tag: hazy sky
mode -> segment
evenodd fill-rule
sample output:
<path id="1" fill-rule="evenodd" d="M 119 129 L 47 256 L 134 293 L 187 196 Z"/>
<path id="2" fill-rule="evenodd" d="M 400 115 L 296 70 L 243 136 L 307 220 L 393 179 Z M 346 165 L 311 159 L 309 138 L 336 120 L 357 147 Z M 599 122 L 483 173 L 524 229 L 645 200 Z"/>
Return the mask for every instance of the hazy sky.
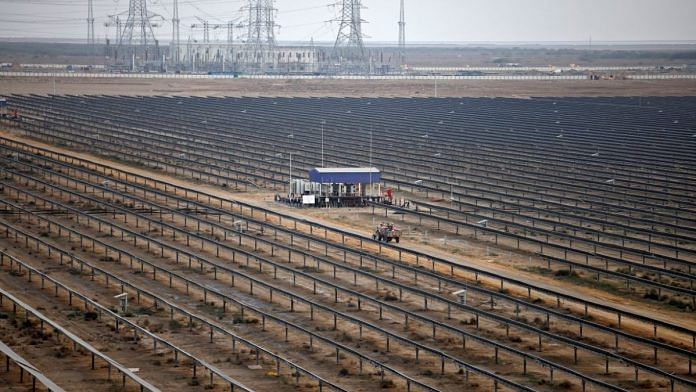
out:
<path id="1" fill-rule="evenodd" d="M 620 41 L 683 40 L 696 41 L 696 0 L 435 0 L 406 0 L 407 40 L 416 42 L 555 41 L 587 41 L 591 35 L 594 41 Z M 33 37 L 86 38 L 86 26 L 87 0 L 0 0 L 0 37 Z M 335 17 L 338 8 L 327 6 L 332 0 L 277 0 L 277 23 L 281 25 L 278 36 L 280 41 L 301 40 L 331 41 L 338 25 L 327 22 Z M 203 34 L 190 29 L 196 15 L 217 23 L 244 16 L 240 9 L 246 2 L 242 0 L 180 0 L 181 38 Z M 363 28 L 370 41 L 396 41 L 398 36 L 399 0 L 364 0 L 363 18 L 368 22 Z M 94 0 L 96 37 L 114 36 L 113 28 L 109 31 L 104 25 L 108 15 L 127 11 L 129 0 Z M 171 16 L 172 0 L 148 0 L 148 9 L 166 18 L 156 33 L 166 42 L 171 38 Z M 225 40 L 225 32 L 220 31 L 217 38 Z"/>

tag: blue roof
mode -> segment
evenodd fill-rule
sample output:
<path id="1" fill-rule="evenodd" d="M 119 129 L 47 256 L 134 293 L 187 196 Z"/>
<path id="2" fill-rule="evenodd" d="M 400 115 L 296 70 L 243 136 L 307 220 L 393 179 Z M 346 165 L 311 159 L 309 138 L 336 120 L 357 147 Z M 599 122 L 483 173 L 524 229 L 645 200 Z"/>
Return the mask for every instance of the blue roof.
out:
<path id="1" fill-rule="evenodd" d="M 375 168 L 315 168 L 309 171 L 309 176 L 310 182 L 327 184 L 328 183 L 357 184 L 362 184 L 377 183 L 381 181 L 381 174 L 379 170 Z"/>

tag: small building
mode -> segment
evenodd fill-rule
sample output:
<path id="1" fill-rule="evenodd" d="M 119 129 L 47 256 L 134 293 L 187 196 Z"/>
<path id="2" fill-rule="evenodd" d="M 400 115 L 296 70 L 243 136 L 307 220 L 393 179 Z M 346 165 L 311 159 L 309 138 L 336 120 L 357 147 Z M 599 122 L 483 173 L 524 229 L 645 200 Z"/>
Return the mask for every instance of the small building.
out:
<path id="1" fill-rule="evenodd" d="M 381 173 L 378 169 L 373 167 L 374 168 L 314 168 L 309 173 L 309 181 L 314 183 L 325 184 L 347 184 L 360 185 L 380 183 L 381 181 Z"/>
<path id="2" fill-rule="evenodd" d="M 318 207 L 352 207 L 365 206 L 368 201 L 381 201 L 382 197 L 381 186 L 381 172 L 376 168 L 315 168 L 309 171 L 308 175 L 309 179 L 296 179 L 291 182 L 288 201 L 293 204 Z"/>

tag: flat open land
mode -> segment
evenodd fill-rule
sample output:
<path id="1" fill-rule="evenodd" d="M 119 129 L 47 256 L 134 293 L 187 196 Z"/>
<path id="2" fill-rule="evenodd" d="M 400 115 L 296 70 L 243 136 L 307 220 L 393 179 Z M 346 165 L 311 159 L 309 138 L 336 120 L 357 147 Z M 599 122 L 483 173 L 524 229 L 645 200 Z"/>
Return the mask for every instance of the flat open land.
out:
<path id="1" fill-rule="evenodd" d="M 74 95 L 89 94 L 155 96 L 213 96 L 218 97 L 237 96 L 319 97 L 323 96 L 346 97 L 436 97 L 482 97 L 585 96 L 671 96 L 696 95 L 696 80 L 672 80 L 650 81 L 629 80 L 573 81 L 500 81 L 454 80 L 438 81 L 436 86 L 434 81 L 320 80 L 191 80 L 115 79 L 55 78 L 55 90 L 57 94 Z M 32 78 L 16 78 L 0 77 L 0 91 L 4 94 L 53 94 L 54 89 L 53 78 L 40 77 Z"/>
<path id="2" fill-rule="evenodd" d="M 0 122 L 0 340 L 47 379 L 70 391 L 160 390 L 337 391 L 494 391 L 688 391 L 696 389 L 696 125 L 695 98 L 660 96 L 693 94 L 688 84 L 606 81 L 574 83 L 448 83 L 437 87 L 446 98 L 371 98 L 357 82 L 207 82 L 145 81 L 97 84 L 82 80 L 58 80 L 59 96 L 44 96 L 47 80 L 0 80 L 3 91 L 20 94 L 9 99 L 22 118 Z M 301 178 L 324 161 L 327 167 L 377 166 L 383 187 L 394 191 L 392 203 L 373 203 L 361 208 L 297 208 L 276 200 L 287 193 L 289 177 Z M 20 391 L 31 387 L 31 376 L 14 362 L 0 371 L 0 388 Z M 376 96 L 413 96 L 417 84 L 370 83 Z M 379 242 L 372 237 L 379 222 L 394 222 L 401 231 L 399 242 Z M 333 91 L 353 98 L 301 98 Z M 277 97 L 248 97 L 272 90 Z M 487 93 L 517 98 L 486 98 Z"/>
<path id="3" fill-rule="evenodd" d="M 447 67 L 478 66 L 493 67 L 503 64 L 513 63 L 525 66 L 567 66 L 571 64 L 599 66 L 623 66 L 646 65 L 652 66 L 663 65 L 669 66 L 685 64 L 692 64 L 696 62 L 696 44 L 664 44 L 604 45 L 596 43 L 591 47 L 587 45 L 544 45 L 482 44 L 478 45 L 434 44 L 429 45 L 409 44 L 405 53 L 408 65 L 417 67 L 443 66 Z M 92 47 L 84 44 L 47 42 L 9 42 L 3 39 L 0 43 L 0 62 L 36 64 L 104 64 L 105 59 L 101 54 L 105 53 L 107 46 L 99 45 Z M 386 64 L 397 66 L 398 50 L 397 46 L 385 47 L 370 46 L 369 50 L 377 57 L 383 58 Z M 329 54 L 333 48 L 328 46 L 318 47 Z"/>

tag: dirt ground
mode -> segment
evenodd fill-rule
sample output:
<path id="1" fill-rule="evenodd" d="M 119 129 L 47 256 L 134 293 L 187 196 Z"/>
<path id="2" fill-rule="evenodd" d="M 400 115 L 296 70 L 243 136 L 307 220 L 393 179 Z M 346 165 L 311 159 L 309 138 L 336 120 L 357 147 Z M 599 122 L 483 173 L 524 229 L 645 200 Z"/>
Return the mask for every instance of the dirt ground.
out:
<path id="1" fill-rule="evenodd" d="M 593 301 L 609 302 L 618 308 L 685 326 L 690 325 L 694 320 L 694 315 L 684 313 L 622 295 L 588 287 L 570 286 L 562 281 L 520 269 L 529 263 L 529 255 L 503 248 L 467 237 L 456 236 L 445 231 L 438 232 L 429 227 L 420 227 L 412 226 L 408 231 L 424 232 L 429 230 L 427 242 L 417 239 L 400 244 L 405 248 L 435 255 L 462 263 L 473 265 L 502 274 L 511 274 L 526 281 Z M 240 200 L 250 204 L 275 210 L 301 218 L 310 218 L 314 221 L 369 237 L 373 219 L 368 211 L 347 209 L 342 210 L 338 213 L 334 210 L 297 210 L 273 202 L 273 193 L 232 193 L 214 186 L 195 183 L 179 178 L 106 160 L 92 154 L 75 152 L 36 141 L 18 137 L 8 132 L 1 132 L 1 136 L 10 137 L 58 152 L 71 154 L 75 156 L 154 178 L 158 178 L 171 183 L 191 187 L 224 198 Z M 646 325 L 634 325 L 636 331 L 643 330 Z M 671 338 L 669 331 L 662 331 L 662 336 Z M 680 343 L 689 343 L 676 338 L 672 339 Z M 632 323 L 628 322 L 625 326 L 630 328 Z M 492 286 L 498 283 L 492 282 Z"/>
<path id="2" fill-rule="evenodd" d="M 498 247 L 445 231 L 436 232 L 433 227 L 413 225 L 407 229 L 414 234 L 400 245 L 405 248 L 419 251 L 503 274 L 507 274 L 542 287 L 547 287 L 593 301 L 610 303 L 617 308 L 678 324 L 690 328 L 696 319 L 694 314 L 686 314 L 667 308 L 645 302 L 636 298 L 589 287 L 575 285 L 521 268 L 532 262 L 527 253 L 512 251 L 508 248 Z M 120 169 L 192 188 L 225 198 L 238 200 L 368 236 L 380 214 L 373 218 L 366 210 L 297 210 L 273 202 L 273 193 L 232 193 L 228 190 L 130 166 L 123 163 L 110 161 L 89 153 L 72 151 L 19 137 L 11 133 L 0 130 L 1 135 L 55 151 L 87 159 Z M 94 88 L 96 93 L 123 94 L 165 94 L 184 95 L 179 89 L 198 95 L 254 95 L 240 90 L 223 91 L 219 86 L 242 87 L 251 83 L 260 95 L 271 95 L 260 91 L 277 85 L 284 86 L 289 94 L 294 90 L 298 94 L 313 95 L 314 87 L 326 94 L 331 84 L 336 89 L 345 84 L 339 80 L 319 85 L 309 81 L 293 82 L 239 80 L 219 82 L 202 81 L 188 82 L 197 88 L 190 91 L 176 81 L 157 81 L 151 80 L 129 81 L 127 85 L 120 81 L 94 81 L 65 79 L 57 89 L 72 87 L 82 92 Z M 569 93 L 555 91 L 560 86 L 570 89 L 572 84 L 604 87 L 615 83 L 629 89 L 642 89 L 631 84 L 636 82 L 602 81 L 595 85 L 591 82 L 573 83 L 567 82 L 543 82 L 512 83 L 521 90 L 523 85 L 530 89 L 536 84 L 548 87 L 547 95 L 570 95 Z M 684 87 L 680 81 L 669 82 L 641 82 L 646 86 L 651 86 L 655 90 L 643 89 L 646 95 L 688 95 L 696 92 L 696 82 Z M 390 91 L 396 96 L 407 93 L 410 82 L 391 83 L 375 82 L 377 86 Z M 28 82 L 16 79 L 14 88 L 52 88 L 48 80 Z M 623 328 L 637 335 L 649 335 L 650 331 L 645 325 L 629 322 Z M 660 335 L 668 341 L 688 346 L 690 342 L 661 330 Z M 357 91 L 364 87 L 351 82 L 351 91 L 356 96 L 365 96 Z M 606 315 L 595 320 L 602 324 L 611 325 L 612 321 Z M 678 368 L 671 359 L 663 359 L 662 366 Z M 458 84 L 453 82 L 451 86 L 445 85 L 444 90 L 456 91 Z M 637 349 L 622 341 L 622 349 L 632 351 Z M 609 95 L 621 95 L 607 87 L 602 91 Z M 487 82 L 481 82 L 476 91 L 485 91 Z M 571 355 L 565 352 L 558 360 L 567 359 Z M 0 86 L 9 81 L 0 79 Z M 329 238 L 336 243 L 341 241 L 337 238 Z M 438 85 L 439 91 L 443 92 L 443 85 Z M 422 236 L 424 231 L 429 231 L 429 235 Z M 525 96 L 512 93 L 508 96 Z M 512 82 L 500 82 L 501 86 Z M 485 286 L 494 286 L 490 281 Z M 527 95 L 541 95 L 533 92 Z"/>
<path id="3" fill-rule="evenodd" d="M 318 97 L 325 96 L 358 97 L 515 97 L 523 98 L 534 96 L 676 96 L 696 95 L 696 80 L 672 80 L 650 81 L 627 80 L 577 81 L 496 81 L 470 80 L 442 80 L 437 82 L 405 80 L 401 81 L 357 80 L 250 80 L 246 79 L 224 80 L 198 80 L 110 79 L 58 78 L 54 82 L 56 94 L 142 95 L 147 96 L 159 95 L 168 96 L 263 96 L 290 97 Z M 53 79 L 47 77 L 25 78 L 0 77 L 0 95 L 21 94 L 54 94 Z"/>
<path id="4" fill-rule="evenodd" d="M 481 241 L 477 241 L 469 237 L 458 236 L 446 231 L 439 232 L 430 227 L 410 224 L 407 231 L 417 233 L 412 241 L 402 242 L 402 247 L 490 270 L 502 274 L 511 274 L 520 279 L 526 280 L 542 287 L 548 287 L 594 301 L 609 302 L 616 307 L 687 327 L 696 320 L 696 314 L 686 314 L 661 306 L 650 304 L 616 293 L 612 293 L 587 287 L 571 286 L 552 277 L 547 277 L 515 267 L 524 266 L 529 262 L 529 255 Z M 188 187 L 220 197 L 232 200 L 239 200 L 249 204 L 271 209 L 303 219 L 309 218 L 313 221 L 365 236 L 370 236 L 373 218 L 367 209 L 343 209 L 338 212 L 334 209 L 299 210 L 273 202 L 273 193 L 265 192 L 233 193 L 215 186 L 196 183 L 177 177 L 111 161 L 89 153 L 77 152 L 18 136 L 10 131 L 0 130 L 0 135 L 43 148 L 110 166 L 119 169 Z M 427 241 L 421 241 L 422 233 L 426 233 Z M 375 220 L 379 221 L 382 216 L 375 216 Z"/>
<path id="5" fill-rule="evenodd" d="M 422 66 L 459 67 L 467 65 L 472 66 L 496 66 L 500 64 L 515 63 L 525 66 L 545 66 L 549 65 L 566 66 L 570 64 L 587 65 L 651 65 L 678 65 L 693 62 L 696 57 L 693 44 L 612 44 L 594 43 L 590 46 L 588 41 L 585 45 L 575 44 L 563 44 L 475 43 L 461 44 L 409 43 L 405 51 L 407 63 L 411 66 Z M 0 60 L 4 62 L 38 64 L 105 64 L 106 60 L 102 54 L 108 49 L 99 42 L 96 47 L 88 46 L 83 43 L 53 42 L 49 39 L 13 39 L 3 38 L 0 42 Z M 381 47 L 368 43 L 368 49 L 390 66 L 397 65 L 400 53 L 396 45 Z M 331 47 L 318 44 L 317 49 L 330 53 Z M 163 50 L 169 50 L 164 45 Z"/>
<path id="6" fill-rule="evenodd" d="M 492 324 L 485 327 L 483 329 L 491 332 L 486 332 L 486 335 L 494 335 L 493 331 L 496 329 L 496 325 Z M 134 280 L 140 280 L 140 277 L 129 277 L 129 279 Z M 129 251 L 133 252 L 137 251 L 137 249 L 128 247 Z M 147 281 L 143 279 L 142 284 L 144 285 L 148 285 Z M 307 291 L 309 292 L 304 293 L 308 296 L 307 297 L 311 296 L 311 292 Z M 559 357 L 557 360 L 562 362 L 562 358 Z M 389 328 L 388 325 L 384 325 L 385 328 Z M 504 339 L 504 337 L 498 337 L 498 339 Z M 468 350 L 469 354 L 471 354 L 471 349 Z M 396 355 L 394 354 L 396 353 L 392 352 L 391 356 Z M 565 355 L 566 357 L 570 354 L 566 353 Z M 208 256 L 213 258 L 212 254 Z M 374 322 L 378 322 L 375 318 Z M 212 252 L 214 251 L 210 250 L 208 251 Z M 64 222 L 62 223 L 66 223 L 68 222 Z M 369 283 L 365 283 L 366 285 Z M 257 297 L 255 298 L 259 298 L 261 297 Z M 94 234 L 96 233 L 91 233 Z"/>

